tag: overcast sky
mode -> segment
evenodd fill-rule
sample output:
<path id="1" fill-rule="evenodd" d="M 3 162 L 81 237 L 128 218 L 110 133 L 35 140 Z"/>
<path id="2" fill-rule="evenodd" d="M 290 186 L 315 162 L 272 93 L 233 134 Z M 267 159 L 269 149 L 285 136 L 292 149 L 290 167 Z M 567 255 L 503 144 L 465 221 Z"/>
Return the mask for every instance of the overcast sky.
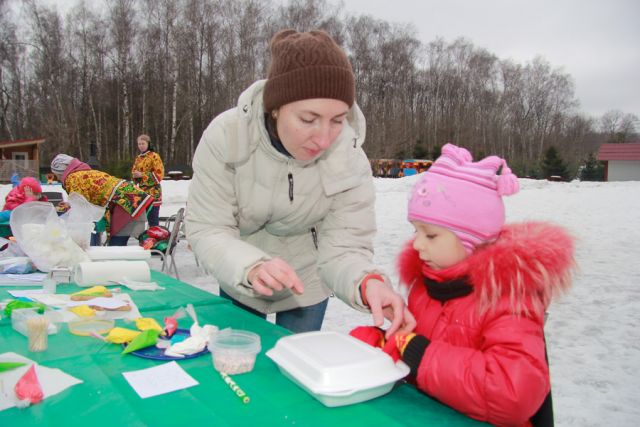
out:
<path id="1" fill-rule="evenodd" d="M 617 109 L 640 117 L 640 0 L 396 0 L 343 0 L 346 8 L 350 13 L 371 15 L 376 18 L 395 23 L 410 23 L 414 25 L 422 42 L 427 43 L 439 36 L 450 42 L 459 37 L 465 37 L 478 47 L 484 48 L 502 59 L 510 58 L 521 64 L 531 61 L 536 55 L 541 55 L 555 68 L 559 68 L 572 76 L 576 95 L 580 103 L 579 111 L 597 117 L 609 110 Z"/>

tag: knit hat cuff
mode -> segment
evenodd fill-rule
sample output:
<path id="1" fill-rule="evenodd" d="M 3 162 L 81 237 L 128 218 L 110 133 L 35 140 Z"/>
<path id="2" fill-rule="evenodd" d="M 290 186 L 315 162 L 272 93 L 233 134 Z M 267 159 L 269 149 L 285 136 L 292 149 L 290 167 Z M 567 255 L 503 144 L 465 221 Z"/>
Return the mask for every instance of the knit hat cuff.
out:
<path id="1" fill-rule="evenodd" d="M 467 254 L 471 254 L 478 246 L 492 241 L 496 239 L 499 232 L 499 229 L 493 233 L 487 234 L 479 234 L 478 231 L 470 229 L 464 229 L 458 224 L 454 224 L 449 222 L 443 221 L 438 218 L 422 215 L 419 213 L 413 212 L 409 212 L 408 217 L 408 221 L 418 221 L 431 224 L 448 229 L 458 237 Z"/>
<path id="2" fill-rule="evenodd" d="M 352 107 L 355 97 L 355 80 L 352 72 L 344 67 L 325 65 L 315 65 L 307 67 L 295 69 L 289 72 L 272 77 L 267 80 L 264 90 L 264 110 L 268 112 L 288 103 L 306 99 L 327 98 L 340 100 Z"/>

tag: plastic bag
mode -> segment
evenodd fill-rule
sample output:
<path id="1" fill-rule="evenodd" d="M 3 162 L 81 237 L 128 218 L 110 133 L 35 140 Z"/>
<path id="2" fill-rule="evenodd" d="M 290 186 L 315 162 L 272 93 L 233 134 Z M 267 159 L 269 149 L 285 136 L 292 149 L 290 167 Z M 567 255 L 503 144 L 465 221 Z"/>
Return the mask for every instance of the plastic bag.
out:
<path id="1" fill-rule="evenodd" d="M 88 255 L 71 237 L 67 225 L 58 215 L 53 205 L 47 202 L 28 202 L 15 208 L 11 217 L 10 225 L 15 238 L 19 246 L 32 261 L 40 271 L 49 272 L 54 267 L 72 267 L 81 262 L 91 261 Z"/>
<path id="2" fill-rule="evenodd" d="M 35 363 L 27 371 L 16 384 L 14 388 L 15 393 L 20 402 L 24 402 L 21 406 L 27 406 L 30 404 L 34 404 L 38 403 L 44 399 L 44 394 L 35 371 Z"/>
<path id="3" fill-rule="evenodd" d="M 35 272 L 36 268 L 28 257 L 4 257 L 0 259 L 0 274 L 27 274 Z"/>
<path id="4" fill-rule="evenodd" d="M 159 331 L 152 329 L 147 329 L 136 336 L 124 349 L 121 354 L 127 354 L 134 351 L 154 345 L 157 343 L 159 335 L 160 335 Z"/>
<path id="5" fill-rule="evenodd" d="M 68 196 L 68 202 L 70 209 L 59 217 L 65 222 L 69 235 L 73 241 L 83 249 L 88 249 L 90 245 L 91 235 L 95 227 L 94 223 L 100 221 L 104 215 L 105 209 L 102 207 L 94 205 L 89 202 L 79 193 L 73 192 Z"/>
<path id="6" fill-rule="evenodd" d="M 4 238 L 0 237 L 0 258 L 11 257 L 9 258 L 18 257 L 25 257 L 27 256 L 17 243 L 17 242 Z"/>
<path id="7" fill-rule="evenodd" d="M 68 203 L 71 208 L 60 217 L 66 222 L 81 223 L 87 223 L 85 222 L 93 223 L 99 221 L 105 215 L 105 208 L 100 206 L 93 205 L 80 194 L 76 192 L 72 192 L 68 197 Z"/>

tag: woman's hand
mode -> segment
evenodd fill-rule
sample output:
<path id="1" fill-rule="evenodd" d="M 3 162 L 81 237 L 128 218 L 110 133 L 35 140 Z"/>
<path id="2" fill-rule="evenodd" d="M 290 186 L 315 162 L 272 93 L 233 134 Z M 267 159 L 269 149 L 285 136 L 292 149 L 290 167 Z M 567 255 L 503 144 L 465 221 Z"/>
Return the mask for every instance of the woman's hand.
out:
<path id="1" fill-rule="evenodd" d="M 56 207 L 56 211 L 59 212 L 65 212 L 69 210 L 70 209 L 70 205 L 66 202 L 60 202 Z"/>
<path id="2" fill-rule="evenodd" d="M 142 172 L 138 171 L 133 171 L 132 176 L 134 178 L 142 178 L 143 175 Z"/>
<path id="3" fill-rule="evenodd" d="M 262 295 L 271 296 L 274 291 L 280 291 L 286 288 L 297 294 L 301 294 L 304 290 L 304 285 L 293 268 L 283 260 L 279 258 L 275 258 L 258 265 L 250 270 L 247 276 L 248 280 L 256 292 Z"/>
<path id="4" fill-rule="evenodd" d="M 385 335 L 387 339 L 397 332 L 404 333 L 409 333 L 415 328 L 416 324 L 415 319 L 406 306 L 402 297 L 389 286 L 380 280 L 375 279 L 371 279 L 367 282 L 366 291 L 366 300 L 371 310 L 375 326 L 380 327 L 384 324 L 384 318 L 390 319 L 391 323 L 390 327 L 386 330 Z"/>

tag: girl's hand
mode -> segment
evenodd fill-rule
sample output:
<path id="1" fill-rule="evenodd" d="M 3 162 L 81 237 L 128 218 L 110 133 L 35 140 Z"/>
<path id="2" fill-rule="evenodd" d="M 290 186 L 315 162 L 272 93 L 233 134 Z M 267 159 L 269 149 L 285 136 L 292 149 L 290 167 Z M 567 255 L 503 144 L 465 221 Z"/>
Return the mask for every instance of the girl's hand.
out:
<path id="1" fill-rule="evenodd" d="M 259 294 L 269 296 L 273 295 L 274 291 L 280 291 L 286 288 L 297 294 L 302 294 L 304 290 L 304 285 L 293 268 L 283 260 L 279 258 L 275 258 L 256 266 L 249 271 L 247 278 L 255 291 Z"/>
<path id="2" fill-rule="evenodd" d="M 132 177 L 135 178 L 141 178 L 143 176 L 142 172 L 138 171 L 135 171 L 132 173 Z"/>

